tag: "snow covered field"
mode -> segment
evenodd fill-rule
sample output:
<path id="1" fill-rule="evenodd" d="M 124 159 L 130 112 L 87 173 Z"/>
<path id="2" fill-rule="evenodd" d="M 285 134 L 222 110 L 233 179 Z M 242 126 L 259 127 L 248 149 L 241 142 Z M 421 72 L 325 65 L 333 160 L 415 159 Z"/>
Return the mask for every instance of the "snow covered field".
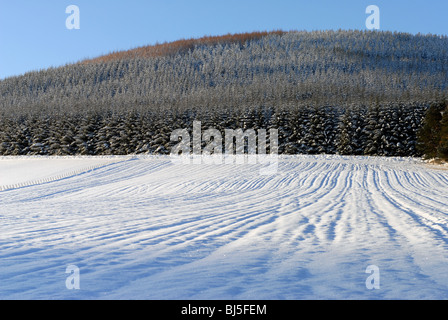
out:
<path id="1" fill-rule="evenodd" d="M 174 165 L 168 157 L 120 157 L 0 158 L 0 299 L 448 299 L 448 171 L 424 164 L 415 159 L 326 156 L 281 156 L 277 174 L 261 176 L 255 165 Z M 71 264 L 79 268 L 79 289 L 68 289 L 66 285 L 78 274 L 65 272 Z M 365 271 L 371 265 L 378 267 L 372 274 Z M 370 289 L 365 280 L 380 287 Z"/>

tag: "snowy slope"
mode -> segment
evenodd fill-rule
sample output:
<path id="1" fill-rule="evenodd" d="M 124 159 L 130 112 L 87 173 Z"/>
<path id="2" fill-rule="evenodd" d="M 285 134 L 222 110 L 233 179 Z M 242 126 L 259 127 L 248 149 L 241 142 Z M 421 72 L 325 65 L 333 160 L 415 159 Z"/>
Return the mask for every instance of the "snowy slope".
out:
<path id="1" fill-rule="evenodd" d="M 1 157 L 0 162 L 1 166 L 0 170 L 0 190 L 4 190 L 22 187 L 51 181 L 61 179 L 65 177 L 69 177 L 104 165 L 106 162 L 114 163 L 113 157 L 102 158 L 98 157 L 94 159 L 90 158 L 87 162 L 85 157 L 30 157 L 24 156 L 22 157 Z"/>
<path id="2" fill-rule="evenodd" d="M 324 156 L 285 156 L 280 158 L 278 172 L 270 176 L 261 175 L 254 165 L 174 165 L 167 157 L 129 157 L 20 159 L 13 163 L 10 158 L 0 159 L 0 241 L 0 299 L 348 299 L 448 299 L 448 171 L 427 166 L 415 159 Z M 80 290 L 66 289 L 66 267 L 75 264 L 80 270 Z M 366 286 L 366 268 L 371 265 L 378 266 L 380 288 L 369 290 Z"/>

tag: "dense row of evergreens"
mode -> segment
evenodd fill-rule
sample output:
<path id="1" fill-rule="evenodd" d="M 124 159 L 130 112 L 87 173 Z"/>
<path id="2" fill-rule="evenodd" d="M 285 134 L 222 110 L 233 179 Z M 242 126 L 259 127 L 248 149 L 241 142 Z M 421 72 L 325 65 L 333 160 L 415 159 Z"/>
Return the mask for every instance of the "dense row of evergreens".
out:
<path id="1" fill-rule="evenodd" d="M 420 152 L 416 149 L 417 134 L 422 122 L 427 105 L 377 105 L 369 107 L 357 107 L 343 108 L 327 106 L 313 107 L 295 107 L 277 108 L 255 107 L 236 111 L 231 109 L 209 112 L 190 110 L 177 113 L 171 112 L 132 112 L 120 114 L 116 113 L 90 113 L 82 115 L 50 116 L 24 116 L 14 121 L 3 118 L 0 122 L 0 155 L 113 155 L 146 153 L 153 154 L 168 154 L 175 142 L 169 140 L 173 130 L 185 128 L 191 132 L 193 128 L 193 121 L 201 121 L 202 129 L 214 128 L 219 130 L 224 138 L 225 129 L 279 129 L 279 154 L 333 154 L 356 155 L 415 156 Z"/>

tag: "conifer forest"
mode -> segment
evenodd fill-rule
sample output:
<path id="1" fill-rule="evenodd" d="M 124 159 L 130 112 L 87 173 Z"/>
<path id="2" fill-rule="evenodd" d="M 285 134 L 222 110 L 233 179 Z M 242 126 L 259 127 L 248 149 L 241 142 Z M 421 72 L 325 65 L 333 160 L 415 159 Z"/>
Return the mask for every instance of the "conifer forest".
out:
<path id="1" fill-rule="evenodd" d="M 204 128 L 215 128 L 223 132 L 225 128 L 279 129 L 279 154 L 331 154 L 387 156 L 419 156 L 433 154 L 437 148 L 446 153 L 446 128 L 429 151 L 424 141 L 430 134 L 423 130 L 429 109 L 437 109 L 440 114 L 439 124 L 448 122 L 441 119 L 447 105 L 448 73 L 448 37 L 372 31 L 339 31 L 287 32 L 261 32 L 186 40 L 144 47 L 43 70 L 35 71 L 0 81 L 0 155 L 97 155 L 168 154 L 173 144 L 169 137 L 172 131 L 181 128 L 191 129 L 193 121 L 200 120 Z"/>

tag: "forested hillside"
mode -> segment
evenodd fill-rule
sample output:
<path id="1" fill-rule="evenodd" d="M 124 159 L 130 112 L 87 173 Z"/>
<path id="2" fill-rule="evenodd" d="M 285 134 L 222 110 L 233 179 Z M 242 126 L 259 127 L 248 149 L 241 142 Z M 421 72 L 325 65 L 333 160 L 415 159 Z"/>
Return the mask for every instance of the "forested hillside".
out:
<path id="1" fill-rule="evenodd" d="M 416 147 L 418 133 L 427 109 L 447 99 L 448 75 L 448 37 L 367 31 L 338 31 L 286 32 L 278 31 L 270 33 L 257 33 L 185 40 L 130 50 L 47 70 L 32 72 L 0 81 L 0 154 L 105 154 L 168 153 L 172 144 L 169 140 L 171 131 L 180 128 L 191 128 L 194 120 L 202 121 L 204 129 L 211 127 L 221 130 L 243 128 L 279 128 L 280 153 L 325 153 L 415 156 L 421 153 Z"/>

